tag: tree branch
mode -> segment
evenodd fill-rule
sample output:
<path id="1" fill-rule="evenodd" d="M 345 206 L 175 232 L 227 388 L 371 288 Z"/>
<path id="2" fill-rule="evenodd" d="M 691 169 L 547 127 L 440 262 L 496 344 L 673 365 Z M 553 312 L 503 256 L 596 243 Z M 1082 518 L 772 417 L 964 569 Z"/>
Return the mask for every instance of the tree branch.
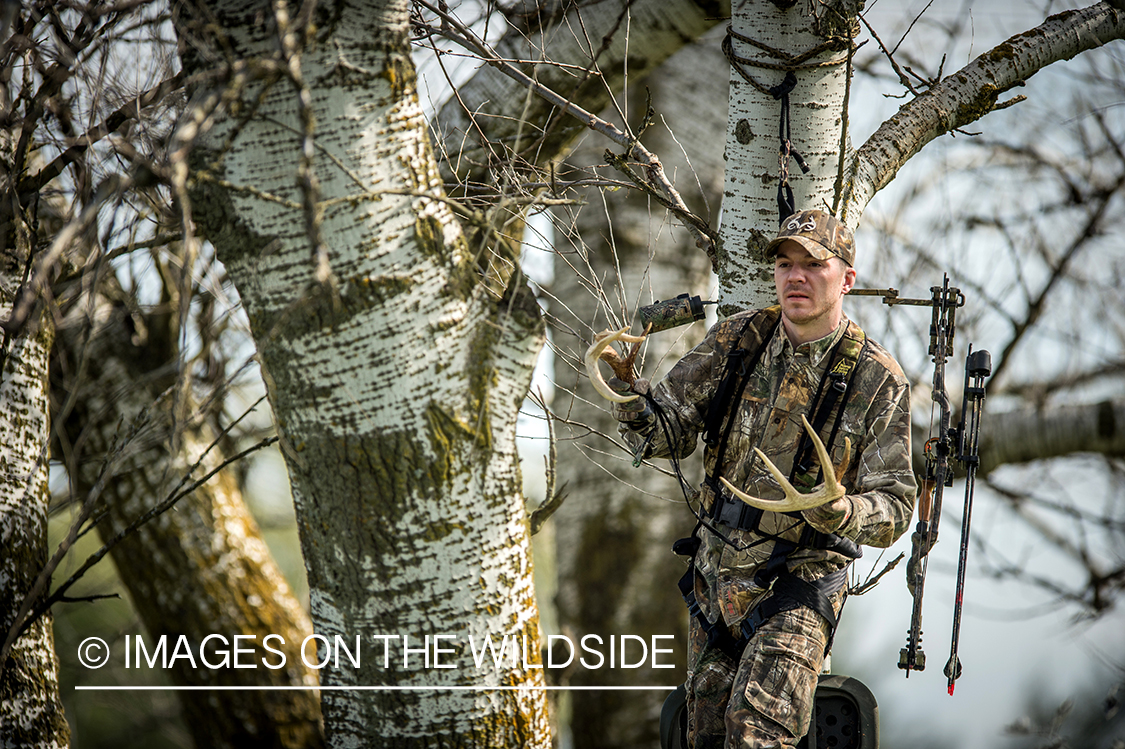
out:
<path id="1" fill-rule="evenodd" d="M 874 195 L 893 180 L 900 168 L 926 144 L 942 135 L 974 122 L 997 108 L 1000 95 L 1023 82 L 1048 65 L 1125 37 L 1125 16 L 1105 1 L 1087 8 L 1056 14 L 1034 29 L 1011 38 L 982 55 L 958 72 L 946 78 L 901 108 L 897 114 L 885 122 L 854 155 L 855 177 L 845 191 L 840 211 L 847 217 L 860 214 Z"/>
<path id="2" fill-rule="evenodd" d="M 645 182 L 662 198 L 661 202 L 684 223 L 695 239 L 696 245 L 707 252 L 714 265 L 717 260 L 714 247 L 716 234 L 703 220 L 693 214 L 666 175 L 659 159 L 635 139 L 612 124 L 587 111 L 531 78 L 499 57 L 487 44 L 451 15 L 423 0 L 415 0 L 448 23 L 458 34 L 450 37 L 476 51 L 487 64 L 496 68 L 554 106 L 582 122 L 590 129 L 603 135 L 624 148 L 626 154 L 641 164 L 646 174 Z M 632 180 L 636 175 L 625 172 Z"/>
<path id="3" fill-rule="evenodd" d="M 1044 410 L 1035 408 L 990 415 L 982 422 L 979 471 L 984 476 L 1002 464 L 1020 463 L 1083 452 L 1090 452 L 1111 455 L 1125 455 L 1125 399 L 1117 399 L 1094 404 L 1060 407 Z"/>

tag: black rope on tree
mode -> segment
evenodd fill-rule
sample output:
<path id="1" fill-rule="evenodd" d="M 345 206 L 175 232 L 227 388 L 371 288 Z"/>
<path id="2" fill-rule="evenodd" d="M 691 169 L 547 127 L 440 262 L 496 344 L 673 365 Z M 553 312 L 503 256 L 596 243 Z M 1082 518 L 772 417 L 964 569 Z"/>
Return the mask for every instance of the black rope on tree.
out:
<path id="1" fill-rule="evenodd" d="M 847 63 L 848 57 L 818 62 L 806 62 L 812 58 L 825 52 L 839 48 L 840 40 L 832 39 L 799 55 L 792 55 L 736 32 L 729 25 L 722 44 L 722 49 L 729 62 L 744 80 L 761 93 L 781 101 L 779 132 L 779 175 L 777 200 L 780 224 L 795 212 L 795 197 L 789 181 L 789 159 L 795 159 L 802 173 L 808 173 L 811 169 L 793 146 L 791 136 L 790 95 L 797 83 L 795 72 Z M 775 87 L 767 87 L 748 74 L 742 65 L 787 72 L 784 80 Z M 773 63 L 744 57 L 734 54 L 732 38 L 737 38 L 784 62 Z"/>
<path id="2" fill-rule="evenodd" d="M 791 158 L 796 160 L 802 173 L 808 173 L 810 169 L 801 155 L 793 148 L 791 137 L 790 94 L 796 85 L 797 79 L 794 73 L 790 70 L 782 83 L 768 90 L 773 98 L 781 101 L 781 107 L 779 127 L 779 174 L 777 200 L 780 224 L 795 212 L 795 197 L 789 181 L 789 163 Z"/>

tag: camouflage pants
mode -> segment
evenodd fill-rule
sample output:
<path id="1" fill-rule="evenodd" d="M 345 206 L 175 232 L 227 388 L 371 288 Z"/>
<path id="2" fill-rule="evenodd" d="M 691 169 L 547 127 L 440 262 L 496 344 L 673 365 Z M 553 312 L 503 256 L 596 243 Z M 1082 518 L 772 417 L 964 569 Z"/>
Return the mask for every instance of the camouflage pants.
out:
<path id="1" fill-rule="evenodd" d="M 715 647 L 707 647 L 707 634 L 693 617 L 690 627 L 689 673 L 687 684 L 688 746 L 697 749 L 777 749 L 794 746 L 808 731 L 812 710 L 812 702 L 828 638 L 828 624 L 819 614 L 804 606 L 778 613 L 764 624 L 746 646 L 738 663 Z M 838 614 L 842 601 L 841 593 L 830 598 Z"/>

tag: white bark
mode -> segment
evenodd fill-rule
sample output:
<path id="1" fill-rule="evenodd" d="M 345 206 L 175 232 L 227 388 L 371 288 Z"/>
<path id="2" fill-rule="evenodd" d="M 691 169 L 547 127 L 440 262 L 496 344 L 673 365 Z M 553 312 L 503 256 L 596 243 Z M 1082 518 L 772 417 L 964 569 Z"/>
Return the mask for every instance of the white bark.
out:
<path id="1" fill-rule="evenodd" d="M 1005 41 L 907 104 L 873 134 L 858 152 L 846 154 L 837 216 L 854 229 L 871 198 L 892 180 L 901 166 L 932 139 L 977 120 L 995 108 L 1002 94 L 1051 64 L 1125 36 L 1125 13 L 1104 2 L 1083 9 L 1059 13 L 1032 30 Z M 753 88 L 732 70 L 727 146 L 727 181 L 721 237 L 720 278 L 727 310 L 757 306 L 773 301 L 772 280 L 758 253 L 776 231 L 777 141 L 780 104 Z M 836 65 L 797 72 L 797 88 L 791 93 L 793 146 L 805 157 L 812 171 L 805 176 L 792 163 L 791 176 L 797 210 L 815 207 L 828 210 L 833 206 L 844 123 L 842 117 L 846 85 L 846 65 Z M 821 27 L 802 2 L 783 12 L 767 1 L 734 5 L 733 27 L 738 32 L 795 56 L 823 42 L 823 24 L 836 10 L 854 20 L 856 8 L 841 0 L 818 6 Z M 777 63 L 777 57 L 734 39 L 735 54 Z M 767 87 L 780 83 L 785 74 L 748 67 L 748 72 Z M 811 61 L 845 58 L 845 52 L 829 52 Z M 842 25 L 834 33 L 843 35 Z"/>
<path id="2" fill-rule="evenodd" d="M 764 306 L 775 302 L 771 264 L 764 264 L 762 253 L 768 240 L 775 235 L 779 224 L 777 203 L 779 134 L 781 103 L 744 80 L 732 66 L 729 72 L 730 92 L 726 146 L 726 185 L 724 193 L 719 274 L 724 312 Z M 811 171 L 803 175 L 794 159 L 789 163 L 790 179 L 797 210 L 831 208 L 838 169 L 848 66 L 842 63 L 794 71 L 798 82 L 790 95 L 790 124 L 793 148 L 803 156 Z M 812 50 L 824 42 L 822 20 L 808 14 L 805 2 L 786 10 L 764 1 L 733 4 L 732 21 L 734 31 L 793 57 Z M 771 64 L 784 63 L 781 57 L 735 38 L 731 40 L 735 55 Z M 783 83 L 785 72 L 746 65 L 744 70 L 767 89 Z M 807 64 L 846 60 L 846 50 L 827 51 L 807 61 Z M 825 16 L 835 12 L 818 3 L 818 12 Z"/>
<path id="3" fill-rule="evenodd" d="M 8 335 L 0 329 L 0 746 L 25 746 L 45 749 L 69 746 L 70 736 L 59 694 L 58 663 L 54 648 L 51 612 L 39 617 L 19 638 L 11 639 L 33 601 L 27 598 L 45 594 L 34 587 L 47 562 L 48 450 L 51 428 L 49 409 L 49 359 L 54 333 L 50 318 L 41 312 L 30 314 L 26 325 Z M 24 282 L 24 273 L 37 238 L 32 235 L 31 227 L 38 219 L 29 219 L 12 186 L 22 177 L 15 165 L 19 127 L 0 131 L 0 195 L 4 201 L 6 221 L 0 222 L 0 320 L 10 321 Z"/>
<path id="4" fill-rule="evenodd" d="M 48 358 L 53 335 L 47 325 L 15 337 L 0 372 L 0 641 L 6 640 L 20 609 L 47 560 L 47 443 L 50 432 L 48 409 Z M 0 745 L 45 748 L 69 746 L 69 733 L 58 691 L 58 664 L 53 645 L 52 618 L 47 612 L 16 640 L 0 665 Z M 11 310 L 10 278 L 1 278 L 0 298 L 4 315 Z"/>
<path id="5" fill-rule="evenodd" d="M 406 692 L 330 692 L 323 695 L 327 737 L 333 745 L 546 746 L 549 740 L 542 691 L 443 691 L 447 687 L 541 686 L 542 670 L 526 669 L 515 659 L 475 666 L 468 638 L 526 636 L 535 653 L 537 614 L 532 590 L 529 539 L 514 446 L 515 419 L 542 339 L 541 322 L 517 278 L 499 300 L 478 283 L 482 266 L 509 272 L 514 258 L 467 244 L 447 204 L 441 201 L 440 182 L 428 143 L 406 43 L 407 4 L 370 2 L 343 7 L 338 17 L 318 18 L 319 38 L 300 58 L 316 120 L 316 166 L 324 208 L 322 233 L 339 296 L 318 285 L 301 210 L 234 189 L 195 190 L 196 216 L 218 250 L 247 308 L 286 454 L 308 571 L 314 628 L 322 635 L 366 642 L 361 667 L 323 670 L 322 683 L 440 688 Z M 299 100 L 292 84 L 277 83 L 221 161 L 223 178 L 298 203 Z M 267 54 L 273 50 L 272 25 L 254 21 L 271 16 L 267 3 L 250 10 L 233 0 L 212 5 L 237 55 Z M 433 635 L 452 635 L 458 653 L 441 657 L 452 669 L 425 668 L 419 654 L 403 666 L 402 637 L 414 648 Z M 211 159 L 233 125 L 221 119 L 203 142 Z M 388 668 L 376 634 L 399 637 Z M 179 19 L 182 38 L 189 37 L 188 19 Z M 200 60 L 189 55 L 184 64 L 195 69 Z"/>
<path id="6" fill-rule="evenodd" d="M 982 55 L 902 107 L 898 113 L 883 124 L 856 153 L 848 173 L 855 174 L 845 190 L 842 215 L 849 225 L 856 225 L 863 210 L 875 194 L 892 181 L 900 168 L 928 142 L 946 133 L 974 122 L 994 109 L 1000 96 L 1028 79 L 1042 68 L 1125 36 L 1125 11 L 1115 9 L 1110 3 L 1102 2 L 1087 8 L 1063 12 L 1050 18 L 1034 29 L 1011 38 Z"/>

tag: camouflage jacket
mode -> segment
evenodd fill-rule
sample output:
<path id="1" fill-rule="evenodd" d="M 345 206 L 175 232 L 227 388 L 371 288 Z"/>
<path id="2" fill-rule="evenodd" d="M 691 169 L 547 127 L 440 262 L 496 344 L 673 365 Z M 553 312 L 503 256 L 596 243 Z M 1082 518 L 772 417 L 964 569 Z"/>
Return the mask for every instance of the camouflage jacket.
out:
<path id="1" fill-rule="evenodd" d="M 838 534 L 865 546 L 888 547 L 909 526 L 917 488 L 911 465 L 909 385 L 896 360 L 869 337 L 851 379 L 844 412 L 831 453 L 835 466 L 843 459 L 845 439 L 851 442 L 851 457 L 842 481 L 847 491 L 844 515 L 820 508 L 803 511 L 803 519 L 765 511 L 757 532 L 716 525 L 737 547 L 733 547 L 705 527 L 698 529 L 702 543 L 696 555 L 696 595 L 707 618 L 713 622 L 721 615 L 728 625 L 737 625 L 767 592 L 754 582 L 755 574 L 769 558 L 775 544 L 765 533 L 796 541 L 808 524 L 821 532 Z M 801 415 L 813 418 L 809 410 L 837 342 L 850 328 L 853 339 L 863 333 L 845 317 L 838 328 L 826 337 L 794 347 L 779 324 L 741 394 L 719 475 L 751 495 L 767 499 L 782 499 L 782 490 L 752 450 L 757 446 L 788 476 L 803 429 Z M 640 433 L 623 432 L 635 448 L 646 442 L 645 457 L 686 457 L 694 451 L 713 397 L 725 371 L 728 352 L 738 346 L 742 332 L 757 310 L 734 315 L 716 324 L 701 343 L 683 357 L 652 391 L 666 420 Z M 800 548 L 788 556 L 789 570 L 809 580 L 843 567 L 850 559 L 834 550 Z M 703 452 L 706 475 L 714 475 L 717 448 L 709 446 Z M 711 509 L 715 496 L 705 481 L 700 490 L 704 513 Z M 754 319 L 759 339 L 769 333 L 764 314 Z M 837 403 L 820 434 L 826 442 L 836 417 Z"/>

